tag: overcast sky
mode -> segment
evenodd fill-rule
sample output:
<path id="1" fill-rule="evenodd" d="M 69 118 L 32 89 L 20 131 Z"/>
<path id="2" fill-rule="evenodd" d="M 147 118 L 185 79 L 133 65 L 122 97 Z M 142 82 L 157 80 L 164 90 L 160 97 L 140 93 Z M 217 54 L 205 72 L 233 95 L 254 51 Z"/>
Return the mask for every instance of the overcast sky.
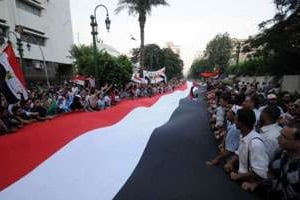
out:
<path id="1" fill-rule="evenodd" d="M 151 15 L 147 17 L 145 32 L 145 44 L 154 43 L 158 44 L 163 48 L 166 42 L 171 41 L 175 44 L 181 46 L 181 57 L 184 61 L 184 65 L 185 71 L 189 68 L 197 53 L 205 49 L 206 44 L 218 33 L 228 32 L 231 37 L 242 39 L 248 38 L 248 36 L 258 33 L 258 24 L 263 21 L 272 18 L 275 11 L 275 7 L 272 0 L 166 0 L 171 6 L 161 6 L 154 8 Z M 110 45 L 122 53 L 127 54 L 133 48 L 139 46 L 139 28 L 137 16 L 128 16 L 128 12 L 124 9 L 120 14 L 116 15 L 114 11 L 117 6 L 118 0 L 91 0 L 87 1 L 79 0 L 70 0 L 74 38 L 74 43 L 91 44 L 92 40 L 90 22 L 90 16 L 93 12 L 96 5 L 103 4 L 108 7 L 111 23 L 111 28 L 109 33 L 106 31 L 104 22 L 106 13 L 104 9 L 99 8 L 97 12 L 97 19 L 99 26 L 99 36 L 105 43 Z M 132 34 L 138 41 L 130 40 Z"/>

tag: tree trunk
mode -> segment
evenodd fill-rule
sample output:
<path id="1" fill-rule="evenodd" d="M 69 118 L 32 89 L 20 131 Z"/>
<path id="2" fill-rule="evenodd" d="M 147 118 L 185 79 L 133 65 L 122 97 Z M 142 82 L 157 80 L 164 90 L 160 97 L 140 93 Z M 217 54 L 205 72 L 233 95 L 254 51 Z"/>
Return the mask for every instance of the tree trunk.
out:
<path id="1" fill-rule="evenodd" d="M 140 34 L 140 64 L 139 62 L 140 66 L 140 76 L 143 77 L 143 71 L 145 68 L 145 54 L 144 37 L 144 31 L 146 19 L 146 14 L 145 12 L 141 12 L 139 15 Z"/>

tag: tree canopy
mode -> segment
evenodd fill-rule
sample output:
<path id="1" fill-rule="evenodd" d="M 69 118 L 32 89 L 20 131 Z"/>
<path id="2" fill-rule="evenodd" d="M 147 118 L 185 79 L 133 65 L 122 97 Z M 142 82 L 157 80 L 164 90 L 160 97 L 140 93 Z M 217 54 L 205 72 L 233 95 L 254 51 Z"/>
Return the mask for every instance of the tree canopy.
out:
<path id="1" fill-rule="evenodd" d="M 103 51 L 98 51 L 97 56 L 98 70 L 95 69 L 93 59 L 93 50 L 91 46 L 81 45 L 79 46 L 73 45 L 70 51 L 71 56 L 74 60 L 74 63 L 77 68 L 78 73 L 84 75 L 90 75 L 94 76 L 98 80 L 100 85 L 104 85 L 106 83 L 112 83 L 120 85 L 124 85 L 129 82 L 132 74 L 132 64 L 130 60 L 126 56 L 122 55 L 117 57 L 114 57 Z M 96 73 L 97 70 L 97 75 Z"/>
<path id="2" fill-rule="evenodd" d="M 158 45 L 154 44 L 149 44 L 145 46 L 145 69 L 151 71 L 157 70 L 163 68 L 161 67 L 166 67 L 166 74 L 168 79 L 170 79 L 174 77 L 182 77 L 183 63 L 178 54 L 175 54 L 171 49 L 167 48 L 165 48 L 161 49 Z M 140 49 L 136 47 L 133 51 L 131 60 L 136 63 L 139 59 L 140 53 Z"/>
<path id="3" fill-rule="evenodd" d="M 275 0 L 274 2 L 277 9 L 275 16 L 271 19 L 261 23 L 259 26 L 261 28 L 262 32 L 248 41 L 252 49 L 257 49 L 254 56 L 258 57 L 262 57 L 267 65 L 265 66 L 267 71 L 275 75 L 290 74 L 296 74 L 300 73 L 300 36 L 299 32 L 300 28 L 300 4 L 299 0 Z"/>
<path id="4" fill-rule="evenodd" d="M 277 10 L 273 18 L 263 22 L 258 25 L 261 30 L 261 32 L 255 36 L 248 39 L 243 47 L 242 53 L 248 53 L 248 59 L 237 65 L 233 65 L 228 68 L 227 72 L 242 75 L 242 74 L 255 75 L 263 75 L 267 74 L 271 75 L 296 74 L 300 73 L 300 24 L 300 0 L 273 0 Z"/>
<path id="5" fill-rule="evenodd" d="M 231 39 L 228 33 L 223 33 L 225 34 L 217 34 L 207 45 L 205 50 L 205 54 L 203 58 L 195 59 L 189 70 L 188 77 L 193 78 L 199 78 L 199 74 L 202 72 L 207 71 L 211 71 L 215 68 L 219 68 L 223 70 L 227 68 L 228 64 L 229 61 L 232 55 L 231 54 L 232 44 Z"/>
<path id="6" fill-rule="evenodd" d="M 232 65 L 227 68 L 226 70 L 228 74 L 233 74 L 245 76 L 243 75 L 250 75 L 254 76 L 263 75 L 269 74 L 267 68 L 268 70 L 268 67 L 266 61 L 261 57 L 257 57 L 252 59 L 243 61 L 236 65 Z"/>
<path id="7" fill-rule="evenodd" d="M 213 67 L 217 67 L 226 68 L 229 60 L 231 57 L 231 52 L 232 46 L 230 37 L 228 33 L 223 33 L 225 34 L 217 34 L 214 39 L 213 39 L 207 44 L 206 49 L 207 61 L 208 59 L 209 64 L 213 66 Z"/>
<path id="8" fill-rule="evenodd" d="M 200 74 L 200 73 L 208 71 L 212 71 L 214 69 L 212 65 L 210 65 L 209 61 L 206 59 L 205 59 L 201 58 L 203 59 L 198 59 L 194 60 L 189 70 L 188 75 L 189 78 L 195 79 L 199 78 Z"/>

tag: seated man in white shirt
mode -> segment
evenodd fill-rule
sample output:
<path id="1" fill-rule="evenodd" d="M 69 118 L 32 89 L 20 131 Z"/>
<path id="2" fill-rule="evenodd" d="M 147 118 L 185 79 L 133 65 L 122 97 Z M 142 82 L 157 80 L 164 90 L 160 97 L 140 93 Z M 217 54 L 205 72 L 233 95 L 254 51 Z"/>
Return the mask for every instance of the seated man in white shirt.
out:
<path id="1" fill-rule="evenodd" d="M 271 105 L 272 106 L 268 106 L 262 111 L 260 119 L 260 123 L 262 127 L 260 129 L 260 134 L 265 144 L 270 161 L 271 160 L 273 160 L 276 152 L 279 148 L 278 138 L 280 134 L 280 132 L 282 128 L 278 125 L 277 121 L 279 118 L 280 114 L 280 110 L 277 106 Z"/>
<path id="2" fill-rule="evenodd" d="M 241 109 L 237 111 L 236 123 L 236 127 L 240 130 L 242 136 L 239 147 L 236 153 L 237 155 L 230 160 L 225 166 L 226 171 L 230 172 L 230 178 L 235 181 L 246 182 L 250 182 L 259 180 L 267 178 L 268 167 L 269 161 L 269 157 L 267 153 L 265 145 L 261 137 L 254 129 L 254 125 L 256 120 L 255 115 L 253 111 L 249 109 Z M 234 165 L 238 162 L 239 165 L 238 172 L 234 172 Z"/>

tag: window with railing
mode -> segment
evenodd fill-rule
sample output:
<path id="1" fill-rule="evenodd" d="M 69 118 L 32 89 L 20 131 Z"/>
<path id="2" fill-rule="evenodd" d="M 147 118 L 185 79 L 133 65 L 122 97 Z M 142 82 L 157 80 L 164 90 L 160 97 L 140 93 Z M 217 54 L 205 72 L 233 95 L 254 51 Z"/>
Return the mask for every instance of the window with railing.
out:
<path id="1" fill-rule="evenodd" d="M 29 43 L 34 44 L 41 46 L 45 46 L 46 38 L 33 34 L 27 32 L 23 32 L 22 35 L 22 40 Z"/>
<path id="2" fill-rule="evenodd" d="M 24 10 L 32 14 L 37 16 L 41 16 L 42 12 L 42 8 L 38 6 L 35 6 L 34 4 L 27 2 L 29 1 L 20 0 L 16 0 L 16 7 L 20 9 Z"/>

